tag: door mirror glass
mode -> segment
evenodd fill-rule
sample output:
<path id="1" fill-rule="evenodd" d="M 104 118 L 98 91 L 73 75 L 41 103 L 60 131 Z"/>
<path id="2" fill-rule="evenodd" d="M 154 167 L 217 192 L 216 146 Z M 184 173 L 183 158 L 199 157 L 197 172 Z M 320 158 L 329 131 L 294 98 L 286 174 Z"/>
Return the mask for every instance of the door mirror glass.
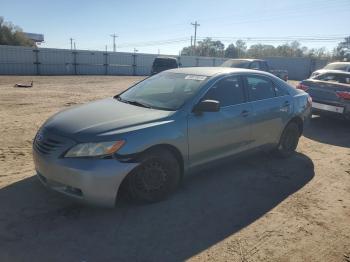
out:
<path id="1" fill-rule="evenodd" d="M 220 102 L 215 100 L 203 100 L 194 107 L 193 112 L 199 113 L 202 112 L 218 112 L 220 109 Z"/>

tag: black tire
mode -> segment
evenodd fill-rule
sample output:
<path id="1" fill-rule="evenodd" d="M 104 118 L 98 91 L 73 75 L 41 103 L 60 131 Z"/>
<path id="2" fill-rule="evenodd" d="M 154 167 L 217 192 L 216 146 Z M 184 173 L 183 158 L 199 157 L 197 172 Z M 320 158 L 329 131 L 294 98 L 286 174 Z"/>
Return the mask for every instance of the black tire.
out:
<path id="1" fill-rule="evenodd" d="M 277 155 L 284 158 L 290 157 L 293 153 L 294 154 L 298 144 L 300 136 L 300 133 L 298 125 L 294 122 L 290 122 L 285 128 L 281 136 L 278 146 L 276 150 Z"/>
<path id="2" fill-rule="evenodd" d="M 126 190 L 130 199 L 140 203 L 152 203 L 160 201 L 164 199 L 177 188 L 180 180 L 180 168 L 177 160 L 169 150 L 152 150 L 144 153 L 140 158 L 141 164 L 132 171 L 126 178 Z"/>

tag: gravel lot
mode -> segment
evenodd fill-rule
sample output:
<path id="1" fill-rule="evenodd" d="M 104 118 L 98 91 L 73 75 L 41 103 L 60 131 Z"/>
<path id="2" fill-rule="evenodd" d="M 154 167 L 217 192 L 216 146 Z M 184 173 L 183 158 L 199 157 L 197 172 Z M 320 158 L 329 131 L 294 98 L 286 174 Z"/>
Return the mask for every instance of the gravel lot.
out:
<path id="1" fill-rule="evenodd" d="M 139 206 L 120 201 L 115 209 L 101 209 L 80 205 L 56 193 L 47 190 L 36 180 L 31 155 L 31 144 L 37 129 L 53 113 L 71 106 L 116 94 L 141 78 L 137 77 L 68 76 L 36 77 L 0 76 L 0 261 L 185 261 L 350 261 L 350 123 L 331 119 L 314 117 L 301 140 L 296 155 L 286 160 L 279 160 L 267 154 L 259 154 L 221 165 L 189 175 L 176 193 L 169 199 L 158 204 Z M 34 80 L 34 87 L 30 89 L 13 88 L 14 83 Z"/>

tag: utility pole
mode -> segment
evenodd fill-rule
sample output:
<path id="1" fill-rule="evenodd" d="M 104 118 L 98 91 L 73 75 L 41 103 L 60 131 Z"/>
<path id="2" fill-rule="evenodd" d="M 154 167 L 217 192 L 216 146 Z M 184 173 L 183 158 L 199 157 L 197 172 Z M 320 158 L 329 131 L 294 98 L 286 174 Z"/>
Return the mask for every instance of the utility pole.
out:
<path id="1" fill-rule="evenodd" d="M 76 50 L 76 43 L 74 41 L 74 50 Z"/>
<path id="2" fill-rule="evenodd" d="M 194 50 L 196 47 L 196 43 L 197 31 L 197 27 L 201 25 L 197 23 L 197 21 L 194 22 L 196 23 L 191 23 L 191 25 L 193 25 L 195 29 L 194 36 Z"/>
<path id="3" fill-rule="evenodd" d="M 70 48 L 72 51 L 73 47 L 73 40 L 75 39 L 71 38 L 70 39 Z"/>
<path id="4" fill-rule="evenodd" d="M 115 33 L 110 36 L 113 38 L 113 52 L 116 52 L 116 48 L 115 39 L 118 37 Z"/>

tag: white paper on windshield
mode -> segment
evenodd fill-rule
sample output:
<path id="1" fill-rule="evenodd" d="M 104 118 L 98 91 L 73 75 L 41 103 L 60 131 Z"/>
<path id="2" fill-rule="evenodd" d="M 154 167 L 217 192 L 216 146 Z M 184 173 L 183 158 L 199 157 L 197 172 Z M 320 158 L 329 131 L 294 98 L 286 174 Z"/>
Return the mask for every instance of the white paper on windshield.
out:
<path id="1" fill-rule="evenodd" d="M 206 79 L 206 76 L 194 75 L 188 75 L 184 78 L 187 80 L 191 80 L 202 81 Z"/>

